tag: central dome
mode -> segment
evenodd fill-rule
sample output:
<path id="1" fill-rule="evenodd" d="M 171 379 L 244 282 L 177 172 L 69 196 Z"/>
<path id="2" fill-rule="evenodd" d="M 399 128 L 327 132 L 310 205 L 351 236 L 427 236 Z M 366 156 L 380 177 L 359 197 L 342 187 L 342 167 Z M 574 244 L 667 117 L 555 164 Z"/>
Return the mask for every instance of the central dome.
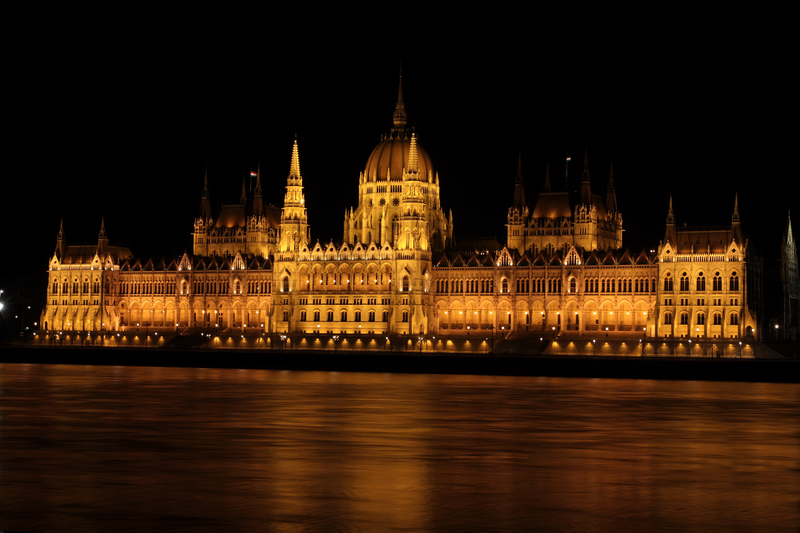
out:
<path id="1" fill-rule="evenodd" d="M 389 173 L 392 181 L 401 181 L 403 169 L 407 169 L 411 141 L 410 137 L 403 132 L 397 132 L 387 137 L 377 145 L 368 158 L 365 169 L 365 176 L 368 181 L 386 181 Z M 419 173 L 427 180 L 429 175 L 435 176 L 429 155 L 424 148 L 417 143 Z"/>

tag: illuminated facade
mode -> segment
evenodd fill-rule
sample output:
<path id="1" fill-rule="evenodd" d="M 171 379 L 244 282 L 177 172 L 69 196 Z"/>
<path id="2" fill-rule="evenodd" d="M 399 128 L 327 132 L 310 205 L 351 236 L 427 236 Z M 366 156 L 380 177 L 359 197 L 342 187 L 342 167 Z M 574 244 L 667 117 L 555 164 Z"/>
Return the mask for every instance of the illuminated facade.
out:
<path id="1" fill-rule="evenodd" d="M 521 176 L 517 176 L 513 201 L 507 216 L 507 246 L 499 250 L 461 250 L 453 244 L 453 214 L 444 212 L 440 203 L 440 181 L 429 156 L 408 128 L 401 84 L 391 130 L 371 153 L 359 178 L 358 206 L 345 210 L 341 244 L 313 242 L 304 197 L 298 143 L 294 141 L 282 210 L 263 203 L 260 164 L 252 199 L 243 188 L 239 204 L 223 205 L 216 219 L 212 214 L 206 174 L 198 217 L 194 220 L 193 253 L 160 263 L 135 259 L 126 248 L 110 247 L 102 224 L 97 246 L 66 246 L 62 225 L 49 267 L 47 305 L 40 320 L 45 329 L 100 331 L 144 327 L 184 331 L 188 328 L 289 333 L 465 335 L 477 332 L 518 330 L 588 335 L 671 337 L 736 338 L 754 333 L 755 318 L 747 304 L 747 246 L 740 233 L 736 201 L 730 228 L 676 228 L 671 201 L 664 238 L 657 250 L 635 254 L 622 250 L 622 216 L 617 207 L 612 171 L 605 197 L 593 193 L 586 155 L 579 196 L 573 202 L 567 192 L 552 192 L 548 175 L 532 209 L 528 209 Z"/>

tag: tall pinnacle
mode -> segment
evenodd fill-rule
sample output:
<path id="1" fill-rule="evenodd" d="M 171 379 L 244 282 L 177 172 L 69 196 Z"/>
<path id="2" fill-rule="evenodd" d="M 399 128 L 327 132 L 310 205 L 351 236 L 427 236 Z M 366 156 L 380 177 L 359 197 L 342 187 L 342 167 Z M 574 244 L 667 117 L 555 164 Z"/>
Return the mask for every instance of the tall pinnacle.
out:
<path id="1" fill-rule="evenodd" d="M 546 165 L 546 170 L 545 183 L 543 188 L 543 192 L 551 192 L 552 189 L 550 181 L 549 164 L 549 160 L 548 158 Z"/>
<path id="2" fill-rule="evenodd" d="M 670 195 L 669 210 L 668 209 L 667 223 L 669 225 L 674 225 L 675 223 L 675 218 L 673 210 L 672 197 L 672 195 Z"/>
<path id="3" fill-rule="evenodd" d="M 517 207 L 521 213 L 526 205 L 523 180 L 521 172 L 521 149 L 518 158 L 518 168 L 517 175 L 515 179 L 515 190 L 514 194 L 513 207 Z"/>
<path id="4" fill-rule="evenodd" d="M 588 146 L 585 150 L 584 165 L 580 193 L 580 203 L 584 205 L 589 205 L 593 204 L 591 189 L 590 178 L 588 167 Z"/>
<path id="5" fill-rule="evenodd" d="M 734 209 L 732 217 L 732 223 L 734 224 L 738 224 L 740 220 L 739 221 L 738 200 L 738 191 L 735 196 L 735 202 Z"/>
<path id="6" fill-rule="evenodd" d="M 615 188 L 613 174 L 613 158 L 610 164 L 610 171 L 607 192 L 606 207 L 609 212 L 614 212 L 618 210 L 616 200 Z"/>
<path id="7" fill-rule="evenodd" d="M 199 215 L 199 218 L 205 221 L 210 220 L 212 215 L 211 213 L 210 196 L 208 182 L 208 166 L 206 162 L 205 169 L 204 183 L 201 196 L 201 203 Z"/>
<path id="8" fill-rule="evenodd" d="M 261 195 L 262 193 L 261 181 L 260 176 L 261 176 L 260 171 L 260 159 L 259 157 L 257 168 L 257 172 L 256 183 L 254 193 L 256 195 Z"/>
<path id="9" fill-rule="evenodd" d="M 240 198 L 240 203 L 242 204 L 246 204 L 247 200 L 246 181 L 249 171 L 246 171 L 243 177 L 242 188 L 242 190 Z"/>

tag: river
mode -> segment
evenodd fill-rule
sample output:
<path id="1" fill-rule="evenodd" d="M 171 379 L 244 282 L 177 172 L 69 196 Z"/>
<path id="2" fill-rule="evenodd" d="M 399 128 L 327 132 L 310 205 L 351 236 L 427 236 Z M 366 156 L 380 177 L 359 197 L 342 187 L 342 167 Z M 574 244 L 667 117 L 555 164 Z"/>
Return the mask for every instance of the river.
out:
<path id="1" fill-rule="evenodd" d="M 177 368 L 0 364 L 0 529 L 52 531 L 530 531 L 798 531 L 800 527 L 800 384 L 313 372 Z"/>

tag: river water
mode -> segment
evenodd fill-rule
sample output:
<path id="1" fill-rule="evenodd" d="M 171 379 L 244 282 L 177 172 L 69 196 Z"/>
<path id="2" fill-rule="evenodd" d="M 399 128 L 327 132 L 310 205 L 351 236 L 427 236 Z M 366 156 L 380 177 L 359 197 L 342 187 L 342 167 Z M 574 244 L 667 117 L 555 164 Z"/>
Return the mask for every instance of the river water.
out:
<path id="1" fill-rule="evenodd" d="M 464 531 L 796 531 L 800 530 L 800 385 L 639 380 L 469 376 L 0 364 L 0 529 L 59 531 Z"/>

